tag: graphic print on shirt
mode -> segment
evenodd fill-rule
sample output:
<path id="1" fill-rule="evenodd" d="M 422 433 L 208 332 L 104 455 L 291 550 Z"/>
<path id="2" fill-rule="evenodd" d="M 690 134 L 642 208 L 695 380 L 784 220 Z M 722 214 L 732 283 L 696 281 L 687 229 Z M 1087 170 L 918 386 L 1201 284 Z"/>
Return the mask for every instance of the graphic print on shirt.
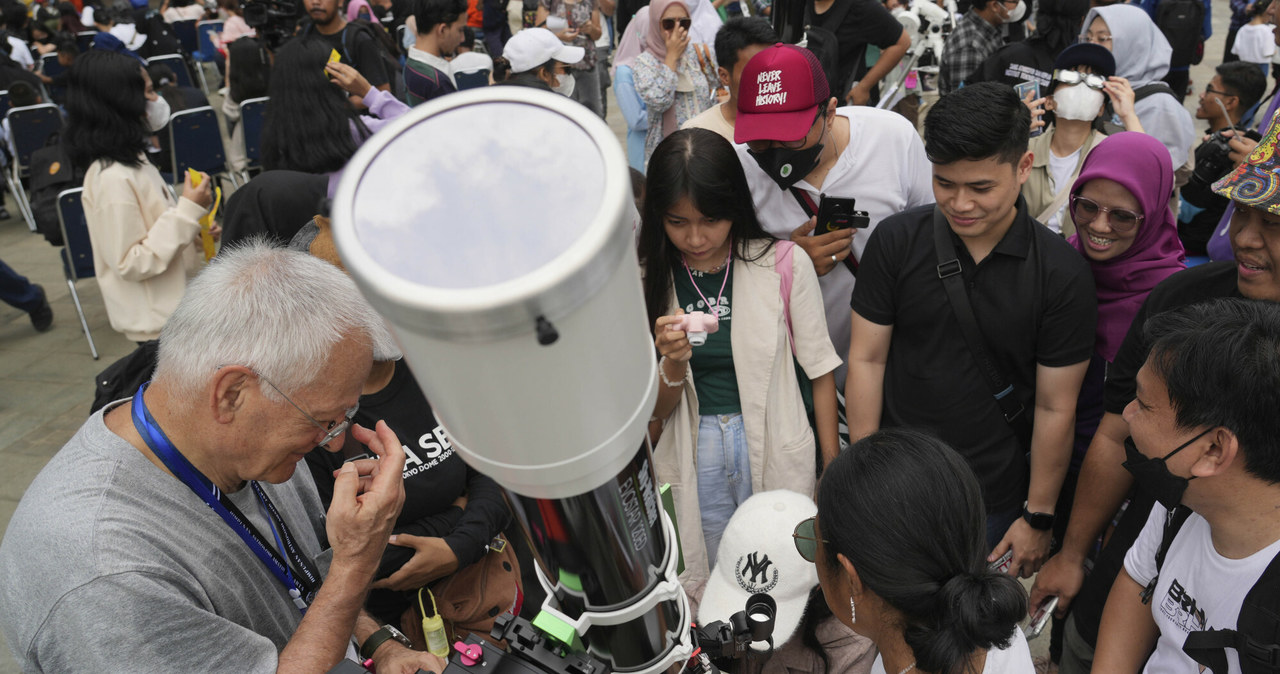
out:
<path id="1" fill-rule="evenodd" d="M 700 297 L 691 303 L 687 303 L 682 309 L 686 314 L 698 311 L 709 313 L 713 312 L 721 322 L 731 321 L 731 304 L 730 297 L 712 297 L 708 291 L 706 302 Z M 694 270 L 689 270 L 693 276 L 700 279 L 705 273 Z M 711 308 L 706 305 L 710 302 Z"/>
<path id="2" fill-rule="evenodd" d="M 1206 629 L 1204 610 L 1199 607 L 1198 603 L 1177 578 L 1174 578 L 1160 606 L 1160 610 L 1166 619 L 1178 626 L 1185 632 L 1201 631 Z"/>
<path id="3" fill-rule="evenodd" d="M 448 459 L 453 453 L 452 444 L 443 426 L 438 424 L 433 431 L 423 434 L 418 440 L 419 453 L 405 444 L 401 446 L 406 454 L 403 472 L 403 479 L 407 479 L 414 475 L 431 469 Z"/>

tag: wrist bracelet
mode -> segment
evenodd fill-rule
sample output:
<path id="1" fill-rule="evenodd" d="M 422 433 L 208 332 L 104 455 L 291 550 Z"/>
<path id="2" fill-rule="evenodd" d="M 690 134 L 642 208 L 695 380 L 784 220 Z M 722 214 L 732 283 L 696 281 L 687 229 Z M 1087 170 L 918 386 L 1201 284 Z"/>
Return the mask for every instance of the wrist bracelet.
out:
<path id="1" fill-rule="evenodd" d="M 658 368 L 661 380 L 666 387 L 671 388 L 677 388 L 683 386 L 683 377 L 679 380 L 675 381 L 670 380 L 667 375 L 663 366 L 669 360 L 664 356 L 659 360 Z"/>

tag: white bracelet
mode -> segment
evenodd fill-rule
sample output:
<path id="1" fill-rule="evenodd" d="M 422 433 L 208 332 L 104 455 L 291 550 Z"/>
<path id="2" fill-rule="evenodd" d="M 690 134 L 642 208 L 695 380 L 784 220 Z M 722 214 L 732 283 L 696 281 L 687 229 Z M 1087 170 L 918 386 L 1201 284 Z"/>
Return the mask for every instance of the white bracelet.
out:
<path id="1" fill-rule="evenodd" d="M 662 365 L 669 360 L 663 355 L 658 364 L 658 368 L 661 380 L 666 387 L 673 388 L 677 388 L 683 386 L 683 379 L 674 382 L 669 379 Z"/>

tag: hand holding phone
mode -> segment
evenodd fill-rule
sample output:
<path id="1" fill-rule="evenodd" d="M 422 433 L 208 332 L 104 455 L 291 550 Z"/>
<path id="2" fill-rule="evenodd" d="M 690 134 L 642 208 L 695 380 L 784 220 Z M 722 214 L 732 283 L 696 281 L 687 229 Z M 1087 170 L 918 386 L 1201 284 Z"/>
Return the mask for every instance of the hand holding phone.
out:
<path id="1" fill-rule="evenodd" d="M 869 223 L 869 214 L 865 211 L 856 211 L 856 198 L 833 197 L 822 193 L 820 200 L 817 216 L 817 225 L 814 232 L 815 235 L 825 234 L 843 229 L 858 229 L 867 227 Z"/>
<path id="2" fill-rule="evenodd" d="M 1030 622 L 1024 631 L 1025 636 L 1027 640 L 1034 639 L 1040 635 L 1049 621 L 1057 607 L 1059 601 L 1058 597 L 1054 596 L 1045 600 L 1040 606 L 1032 617 Z"/>

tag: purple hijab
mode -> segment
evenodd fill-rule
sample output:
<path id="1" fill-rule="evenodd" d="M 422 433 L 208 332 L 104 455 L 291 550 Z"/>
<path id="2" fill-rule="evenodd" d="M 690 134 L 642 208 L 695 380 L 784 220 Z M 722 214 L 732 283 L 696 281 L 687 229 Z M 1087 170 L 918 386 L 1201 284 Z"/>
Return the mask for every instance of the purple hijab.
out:
<path id="1" fill-rule="evenodd" d="M 1127 189 L 1141 205 L 1144 216 L 1132 245 L 1118 257 L 1104 261 L 1095 261 L 1086 254 L 1078 232 L 1068 240 L 1090 263 L 1096 284 L 1099 314 L 1097 323 L 1096 350 L 1108 362 L 1113 362 L 1121 344 L 1138 310 L 1150 292 L 1159 282 L 1185 267 L 1185 251 L 1178 237 L 1175 217 L 1168 205 L 1173 186 L 1173 173 L 1167 149 L 1153 137 L 1139 132 L 1122 132 L 1106 138 L 1089 153 L 1072 188 L 1073 198 L 1089 181 L 1100 178 L 1110 179 Z"/>

